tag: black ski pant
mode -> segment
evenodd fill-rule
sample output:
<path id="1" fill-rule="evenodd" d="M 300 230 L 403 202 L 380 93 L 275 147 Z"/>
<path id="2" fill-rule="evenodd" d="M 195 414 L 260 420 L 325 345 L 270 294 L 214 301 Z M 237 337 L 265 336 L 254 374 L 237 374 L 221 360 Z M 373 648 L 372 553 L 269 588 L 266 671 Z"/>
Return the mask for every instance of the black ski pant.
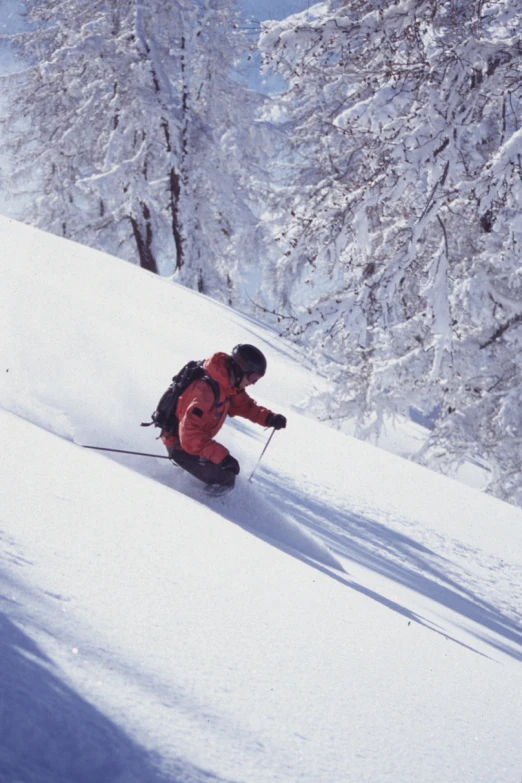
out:
<path id="1" fill-rule="evenodd" d="M 190 454 L 181 449 L 173 448 L 169 450 L 169 456 L 175 463 L 195 477 L 208 485 L 220 486 L 233 488 L 235 484 L 235 474 L 204 458 Z"/>

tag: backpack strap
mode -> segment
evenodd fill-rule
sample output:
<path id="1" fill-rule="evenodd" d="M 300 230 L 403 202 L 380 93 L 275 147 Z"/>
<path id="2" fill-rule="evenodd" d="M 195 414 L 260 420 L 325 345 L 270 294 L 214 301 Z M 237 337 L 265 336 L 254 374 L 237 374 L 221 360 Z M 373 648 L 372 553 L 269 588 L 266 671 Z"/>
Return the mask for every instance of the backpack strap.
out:
<path id="1" fill-rule="evenodd" d="M 216 381 L 209 375 L 205 374 L 202 379 L 206 381 L 210 386 L 214 394 L 214 402 L 212 406 L 211 405 L 211 410 L 215 409 L 215 408 L 219 407 L 219 398 L 220 394 L 219 391 L 219 387 Z"/>

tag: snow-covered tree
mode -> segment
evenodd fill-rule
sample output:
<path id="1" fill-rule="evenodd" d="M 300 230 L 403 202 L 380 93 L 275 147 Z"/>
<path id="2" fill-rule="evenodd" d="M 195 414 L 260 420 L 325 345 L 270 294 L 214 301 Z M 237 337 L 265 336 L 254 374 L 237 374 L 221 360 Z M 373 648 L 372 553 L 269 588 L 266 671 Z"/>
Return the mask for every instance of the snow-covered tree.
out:
<path id="1" fill-rule="evenodd" d="M 288 332 L 321 350 L 335 366 L 342 391 L 328 404 L 331 418 L 357 415 L 376 424 L 385 412 L 405 412 L 412 403 L 439 412 L 431 444 L 422 457 L 431 464 L 445 465 L 479 452 L 494 470 L 493 489 L 502 496 L 522 500 L 522 418 L 516 392 L 522 381 L 520 350 L 522 315 L 521 213 L 522 179 L 522 1 L 486 0 L 329 0 L 298 16 L 265 25 L 261 41 L 266 66 L 282 74 L 289 85 L 277 104 L 289 130 L 288 175 L 275 194 L 279 229 L 276 240 L 281 247 L 272 289 L 274 307 L 287 316 Z"/>
<path id="2" fill-rule="evenodd" d="M 257 266 L 263 235 L 259 225 L 260 197 L 256 179 L 266 177 L 271 153 L 270 129 L 256 117 L 264 101 L 263 96 L 242 86 L 242 81 L 231 69 L 231 65 L 246 55 L 244 40 L 230 33 L 238 27 L 230 8 L 230 0 L 213 0 L 206 8 L 191 33 L 192 44 L 185 44 L 194 53 L 184 59 L 186 115 L 192 119 L 183 130 L 187 196 L 183 220 L 190 243 L 190 262 L 180 271 L 180 281 L 207 294 L 249 308 L 244 296 L 251 271 Z"/>
<path id="3" fill-rule="evenodd" d="M 236 232 L 245 234 L 250 211 L 237 177 L 247 169 L 240 143 L 239 117 L 247 125 L 255 104 L 248 91 L 234 78 L 231 68 L 246 46 L 238 34 L 233 0 L 94 0 L 88 4 L 77 0 L 26 0 L 28 30 L 15 38 L 26 67 L 9 79 L 10 113 L 4 120 L 3 140 L 16 155 L 17 165 L 12 174 L 13 189 L 24 196 L 22 218 L 36 225 L 141 264 L 145 268 L 167 274 L 174 272 L 179 280 L 224 297 L 232 297 L 238 265 L 233 255 Z M 246 216 L 241 226 L 236 219 L 238 212 Z"/>

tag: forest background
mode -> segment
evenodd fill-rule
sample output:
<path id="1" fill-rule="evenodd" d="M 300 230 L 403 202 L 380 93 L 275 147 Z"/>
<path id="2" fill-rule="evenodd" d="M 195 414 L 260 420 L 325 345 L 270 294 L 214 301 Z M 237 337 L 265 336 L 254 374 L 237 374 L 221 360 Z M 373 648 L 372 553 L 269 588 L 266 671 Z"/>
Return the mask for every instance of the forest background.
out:
<path id="1" fill-rule="evenodd" d="M 28 0 L 0 0 L 3 63 L 0 133 L 2 212 L 32 225 L 116 255 L 266 321 L 305 349 L 311 363 L 332 380 L 331 390 L 309 400 L 317 416 L 339 427 L 352 426 L 361 438 L 375 438 L 389 419 L 407 420 L 414 410 L 426 426 L 423 444 L 411 457 L 452 476 L 463 461 L 477 460 L 487 467 L 490 493 L 522 505 L 520 386 L 522 369 L 522 263 L 520 258 L 522 174 L 522 0 L 331 0 L 278 5 L 280 19 L 259 21 L 275 13 L 274 3 L 239 6 L 231 0 Z"/>

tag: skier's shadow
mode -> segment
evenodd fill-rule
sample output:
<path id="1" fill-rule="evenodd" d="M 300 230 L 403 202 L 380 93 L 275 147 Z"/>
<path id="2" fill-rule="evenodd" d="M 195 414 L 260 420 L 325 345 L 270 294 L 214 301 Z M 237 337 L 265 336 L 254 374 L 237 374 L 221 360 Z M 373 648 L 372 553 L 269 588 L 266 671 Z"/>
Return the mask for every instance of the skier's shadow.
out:
<path id="1" fill-rule="evenodd" d="M 378 602 L 412 622 L 417 623 L 452 639 L 429 621 L 405 606 L 361 584 L 350 578 L 337 554 L 353 559 L 346 549 L 338 546 L 333 538 L 326 535 L 320 523 L 312 520 L 315 514 L 321 514 L 324 521 L 334 510 L 326 504 L 310 515 L 311 507 L 306 505 L 301 508 L 296 498 L 286 487 L 281 487 L 279 479 L 264 468 L 258 469 L 253 483 L 241 475 L 233 492 L 221 497 L 207 495 L 202 484 L 179 468 L 168 465 L 157 466 L 151 477 L 209 507 L 216 513 L 264 541 L 346 586 Z"/>
<path id="2" fill-rule="evenodd" d="M 449 578 L 436 554 L 416 541 L 376 521 L 304 494 L 302 486 L 291 487 L 287 479 L 283 485 L 280 478 L 263 465 L 257 470 L 252 485 L 242 473 L 233 492 L 220 499 L 206 496 L 200 483 L 166 461 L 151 468 L 150 461 L 147 466 L 133 468 L 170 487 L 192 497 L 259 538 L 336 579 L 343 584 L 367 596 L 407 618 L 461 644 L 438 626 L 406 607 L 362 585 L 345 574 L 343 563 L 356 562 L 409 588 L 472 621 L 483 631 L 474 633 L 477 638 L 517 659 L 522 660 L 522 630 L 512 619 L 462 585 Z M 260 440 L 264 438 L 263 431 L 248 429 L 234 422 L 236 429 Z"/>
<path id="3" fill-rule="evenodd" d="M 475 637 L 516 659 L 522 660 L 522 629 L 514 620 L 470 590 L 462 574 L 462 582 L 448 573 L 448 563 L 441 556 L 413 539 L 381 523 L 353 512 L 319 500 L 315 496 L 304 495 L 302 487 L 292 487 L 286 482 L 283 486 L 279 477 L 264 468 L 256 478 L 277 505 L 281 512 L 291 516 L 328 547 L 333 554 L 341 557 L 344 563 L 355 562 L 408 588 L 434 601 L 476 625 Z M 407 615 L 407 609 L 395 606 L 394 610 Z M 373 598 L 385 604 L 387 600 L 373 594 Z M 370 592 L 359 585 L 357 589 L 363 592 Z M 431 622 L 421 621 L 435 630 Z"/>

